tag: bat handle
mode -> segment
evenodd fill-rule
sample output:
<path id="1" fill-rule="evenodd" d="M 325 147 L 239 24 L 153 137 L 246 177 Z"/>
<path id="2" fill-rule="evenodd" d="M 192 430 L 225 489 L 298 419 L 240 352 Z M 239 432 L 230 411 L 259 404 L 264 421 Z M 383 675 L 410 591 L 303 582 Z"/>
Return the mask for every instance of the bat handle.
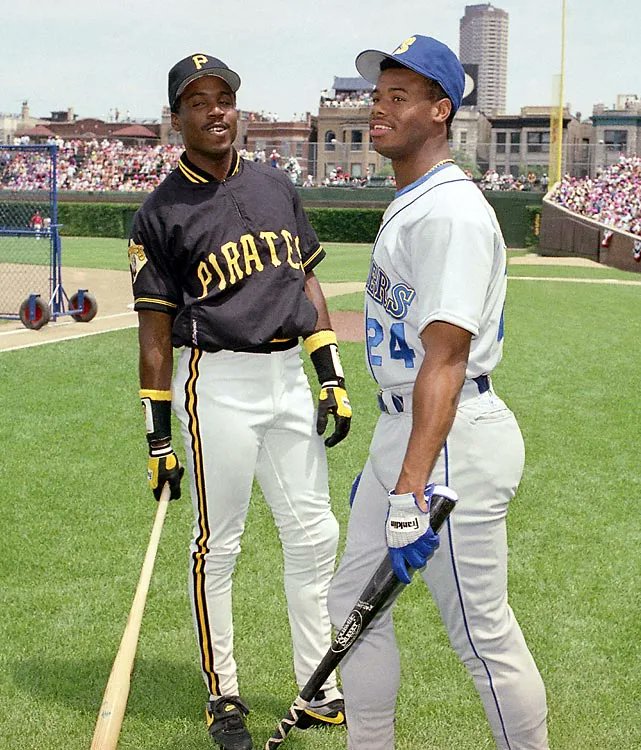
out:
<path id="1" fill-rule="evenodd" d="M 276 750 L 284 741 L 290 732 L 297 723 L 303 711 L 308 707 L 310 702 L 303 699 L 299 694 L 290 707 L 286 716 L 281 720 L 273 734 L 267 741 L 263 750 Z"/>

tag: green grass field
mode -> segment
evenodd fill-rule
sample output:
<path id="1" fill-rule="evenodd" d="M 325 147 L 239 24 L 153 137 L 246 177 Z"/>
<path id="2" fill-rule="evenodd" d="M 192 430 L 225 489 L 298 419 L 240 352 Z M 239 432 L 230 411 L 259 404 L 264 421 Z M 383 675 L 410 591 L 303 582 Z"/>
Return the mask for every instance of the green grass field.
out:
<path id="1" fill-rule="evenodd" d="M 527 460 L 523 482 L 509 514 L 510 600 L 546 682 L 551 746 L 555 750 L 635 750 L 641 746 L 641 648 L 637 575 L 641 559 L 641 481 L 637 454 L 639 377 L 636 350 L 641 334 L 637 287 L 517 280 L 508 286 L 506 355 L 494 378 L 496 387 L 516 412 L 526 440 Z M 156 509 L 145 482 L 146 446 L 137 392 L 137 348 L 135 331 L 128 330 L 0 354 L 2 429 L 2 527 L 0 645 L 0 748 L 8 750 L 87 750 L 110 668 L 127 618 Z M 119 750 L 204 750 L 211 747 L 201 719 L 205 696 L 199 672 L 186 588 L 188 543 L 193 513 L 186 499 L 170 505 L 148 599 Z M 403 682 L 398 707 L 397 750 L 483 750 L 494 747 L 471 681 L 451 650 L 434 606 L 418 580 L 399 599 L 396 620 L 402 651 Z M 258 749 L 295 695 L 281 576 L 281 553 L 271 517 L 256 489 L 234 583 L 236 647 L 242 693 L 252 707 L 249 723 Z M 349 439 L 329 451 L 332 502 L 344 536 L 350 482 L 364 462 L 376 415 L 373 386 L 364 369 L 362 344 L 341 344 L 355 418 Z M 364 280 L 369 253 L 363 248 L 328 246 L 328 257 L 318 270 L 321 280 Z M 65 238 L 66 263 L 112 268 L 125 257 L 123 240 L 73 242 Z M 293 732 L 285 746 L 301 750 L 338 750 L 345 747 L 345 731 Z M 347 309 L 361 309 L 361 294 L 331 300 Z M 514 267 L 510 275 L 534 275 L 535 267 Z M 87 242 L 97 256 L 86 262 Z"/>

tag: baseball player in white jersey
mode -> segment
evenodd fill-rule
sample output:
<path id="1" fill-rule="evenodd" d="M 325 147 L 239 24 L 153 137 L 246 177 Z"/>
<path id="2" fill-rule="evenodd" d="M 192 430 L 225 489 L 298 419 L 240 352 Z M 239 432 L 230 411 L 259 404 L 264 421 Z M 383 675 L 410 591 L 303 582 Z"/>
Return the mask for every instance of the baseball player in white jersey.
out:
<path id="1" fill-rule="evenodd" d="M 416 35 L 406 40 L 391 54 L 368 49 L 356 58 L 357 70 L 375 85 L 369 132 L 376 151 L 392 159 L 398 192 L 385 213 L 374 246 L 365 298 L 367 363 L 379 387 L 380 416 L 363 473 L 355 484 L 345 552 L 330 589 L 330 617 L 339 627 L 387 550 L 398 578 L 408 583 L 408 567 L 419 568 L 439 609 L 452 645 L 474 679 L 498 748 L 505 750 L 547 750 L 546 690 L 507 600 L 506 513 L 522 475 L 525 447 L 514 415 L 494 392 L 490 376 L 502 356 L 506 263 L 505 245 L 494 213 L 480 192 L 451 159 L 448 144 L 449 126 L 464 94 L 464 71 L 453 51 L 433 38 Z M 394 718 L 400 671 L 390 603 L 359 639 L 341 664 L 350 749 L 389 750 L 394 747 Z M 449 486 L 461 499 L 439 537 L 429 528 L 429 501 L 433 483 Z M 430 686 L 418 700 L 438 693 L 438 675 L 429 675 Z M 416 634 L 416 649 L 427 636 L 423 630 Z"/>

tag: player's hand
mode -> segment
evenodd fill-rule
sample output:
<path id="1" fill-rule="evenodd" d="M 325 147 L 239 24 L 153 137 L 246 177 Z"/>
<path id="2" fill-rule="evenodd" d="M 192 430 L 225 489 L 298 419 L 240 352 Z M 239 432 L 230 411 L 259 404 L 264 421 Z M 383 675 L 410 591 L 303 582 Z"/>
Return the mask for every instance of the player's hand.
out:
<path id="1" fill-rule="evenodd" d="M 419 507 L 415 495 L 411 493 L 396 495 L 393 490 L 389 494 L 389 507 L 386 522 L 386 536 L 389 553 L 395 575 L 403 583 L 408 585 L 411 581 L 410 569 L 421 569 L 433 555 L 440 543 L 439 536 L 430 528 L 430 507 L 434 484 L 426 485 L 424 495 L 428 507 L 426 512 Z"/>
<path id="2" fill-rule="evenodd" d="M 320 388 L 316 429 L 319 435 L 323 435 L 327 427 L 328 419 L 331 413 L 334 417 L 335 422 L 334 433 L 324 440 L 326 447 L 333 447 L 347 436 L 351 425 L 352 409 L 345 389 L 335 384 L 323 384 Z"/>
<path id="3" fill-rule="evenodd" d="M 166 445 L 156 446 L 150 446 L 147 474 L 148 482 L 156 500 L 159 501 L 165 483 L 169 483 L 170 489 L 170 500 L 181 498 L 181 479 L 184 473 L 184 467 L 181 466 L 177 456 L 170 443 L 167 441 Z"/>

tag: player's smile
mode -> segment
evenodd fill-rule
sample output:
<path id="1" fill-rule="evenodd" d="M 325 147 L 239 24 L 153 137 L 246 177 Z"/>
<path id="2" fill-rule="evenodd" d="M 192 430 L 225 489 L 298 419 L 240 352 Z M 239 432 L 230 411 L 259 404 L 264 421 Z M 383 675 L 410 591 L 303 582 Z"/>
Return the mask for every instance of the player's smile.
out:
<path id="1" fill-rule="evenodd" d="M 378 120 L 374 120 L 370 122 L 370 138 L 375 139 L 380 137 L 393 130 L 393 128 L 387 124 Z"/>
<path id="2" fill-rule="evenodd" d="M 208 132 L 213 134 L 220 135 L 224 134 L 229 128 L 229 126 L 223 122 L 218 122 L 206 125 L 202 129 Z"/>

